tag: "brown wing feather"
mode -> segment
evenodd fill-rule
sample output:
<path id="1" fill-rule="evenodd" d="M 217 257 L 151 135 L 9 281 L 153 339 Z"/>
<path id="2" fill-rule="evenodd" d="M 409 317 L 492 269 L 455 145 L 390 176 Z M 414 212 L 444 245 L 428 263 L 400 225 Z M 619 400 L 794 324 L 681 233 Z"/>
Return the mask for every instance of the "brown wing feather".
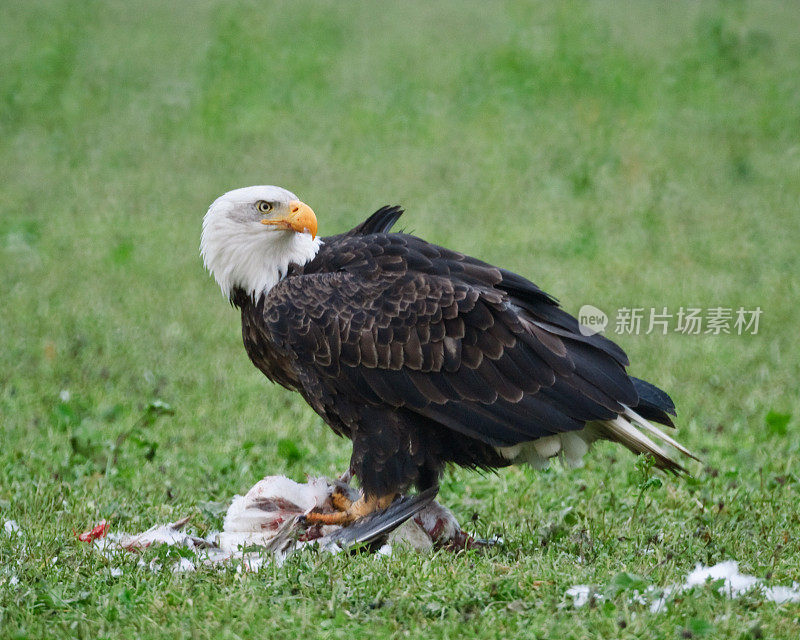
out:
<path id="1" fill-rule="evenodd" d="M 600 336 L 581 336 L 576 320 L 558 308 L 556 301 L 520 276 L 403 234 L 354 235 L 327 238 L 316 260 L 272 289 L 264 302 L 264 329 L 272 342 L 287 353 L 286 363 L 304 396 L 324 415 L 356 415 L 355 406 L 389 407 L 408 410 L 424 418 L 488 444 L 505 446 L 582 427 L 587 420 L 612 419 L 624 405 L 635 406 L 639 398 L 623 366 L 628 363 L 623 350 Z"/>

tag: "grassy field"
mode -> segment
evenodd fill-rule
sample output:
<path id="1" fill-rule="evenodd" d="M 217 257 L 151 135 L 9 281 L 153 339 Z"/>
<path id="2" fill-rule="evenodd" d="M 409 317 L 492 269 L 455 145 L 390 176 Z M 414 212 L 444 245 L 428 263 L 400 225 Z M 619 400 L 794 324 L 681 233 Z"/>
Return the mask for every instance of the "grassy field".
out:
<path id="1" fill-rule="evenodd" d="M 19 522 L 18 534 L 0 533 L 0 637 L 381 638 L 385 637 L 678 638 L 797 638 L 800 604 L 771 604 L 755 594 L 731 601 L 707 586 L 684 594 L 658 614 L 630 600 L 633 587 L 678 583 L 695 564 L 739 560 L 742 570 L 776 585 L 800 581 L 800 360 L 796 335 L 800 320 L 800 9 L 792 2 L 543 3 L 216 2 L 4 2 L 0 47 L 0 418 L 0 519 Z M 323 235 L 348 229 L 382 204 L 403 203 L 407 230 L 526 274 L 575 313 L 586 302 L 612 313 L 620 307 L 762 307 L 758 335 L 619 335 L 633 363 L 631 371 L 670 390 L 678 406 L 680 439 L 703 455 L 691 478 L 650 482 L 634 457 L 612 446 L 598 446 L 583 470 L 508 469 L 489 477 L 454 471 L 444 481 L 440 498 L 480 535 L 501 535 L 505 543 L 487 552 L 400 554 L 393 558 L 299 555 L 283 566 L 249 574 L 212 570 L 180 575 L 137 568 L 135 557 L 114 565 L 72 535 L 104 517 L 118 530 L 136 531 L 189 514 L 198 532 L 220 527 L 220 514 L 208 504 L 227 501 L 266 474 L 334 474 L 345 468 L 350 452 L 297 397 L 267 383 L 248 361 L 240 341 L 238 318 L 203 270 L 198 254 L 200 222 L 210 201 L 232 187 L 265 183 L 286 186 L 315 208 Z M 576 583 L 597 585 L 607 599 L 576 610 L 564 592 Z"/>

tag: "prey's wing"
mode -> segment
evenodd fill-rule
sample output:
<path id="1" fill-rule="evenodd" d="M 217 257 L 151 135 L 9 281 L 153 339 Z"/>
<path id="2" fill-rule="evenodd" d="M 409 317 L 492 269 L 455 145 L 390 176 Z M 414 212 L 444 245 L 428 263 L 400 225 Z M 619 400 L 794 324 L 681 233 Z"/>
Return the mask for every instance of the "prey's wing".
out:
<path id="1" fill-rule="evenodd" d="M 404 496 L 394 501 L 390 506 L 383 510 L 375 512 L 364 518 L 360 519 L 351 525 L 343 528 L 319 540 L 323 545 L 329 542 L 334 543 L 343 548 L 355 545 L 377 542 L 418 513 L 433 501 L 438 491 L 438 487 L 432 487 L 416 495 L 410 496 Z"/>

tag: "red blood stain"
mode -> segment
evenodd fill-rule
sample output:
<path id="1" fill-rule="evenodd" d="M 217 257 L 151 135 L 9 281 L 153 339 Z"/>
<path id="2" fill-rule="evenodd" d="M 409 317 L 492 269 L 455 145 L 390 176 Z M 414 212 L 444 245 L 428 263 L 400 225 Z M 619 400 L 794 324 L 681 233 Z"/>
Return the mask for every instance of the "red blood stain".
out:
<path id="1" fill-rule="evenodd" d="M 98 524 L 91 529 L 82 533 L 75 535 L 79 541 L 90 543 L 97 539 L 104 538 L 111 526 L 104 520 L 101 520 Z"/>
<path id="2" fill-rule="evenodd" d="M 268 522 L 262 523 L 261 528 L 267 530 L 271 530 L 276 531 L 284 521 L 284 518 L 280 516 L 275 516 L 275 518 Z"/>

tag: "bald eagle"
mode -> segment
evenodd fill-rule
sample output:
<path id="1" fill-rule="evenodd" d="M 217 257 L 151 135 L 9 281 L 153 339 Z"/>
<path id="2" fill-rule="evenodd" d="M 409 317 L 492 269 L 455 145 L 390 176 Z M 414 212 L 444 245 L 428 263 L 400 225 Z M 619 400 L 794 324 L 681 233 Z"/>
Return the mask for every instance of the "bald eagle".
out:
<path id="1" fill-rule="evenodd" d="M 415 485 L 421 492 L 436 487 L 447 463 L 475 469 L 493 469 L 523 462 L 542 469 L 554 455 L 577 467 L 593 441 L 604 438 L 653 457 L 658 467 L 675 473 L 684 470 L 651 436 L 695 457 L 652 422 L 673 426 L 674 404 L 663 390 L 627 374 L 628 358 L 620 347 L 601 335 L 583 331 L 578 321 L 560 308 L 556 300 L 522 276 L 410 235 L 390 231 L 403 212 L 398 206 L 384 206 L 346 234 L 317 238 L 317 220 L 312 209 L 289 191 L 275 186 L 256 186 L 232 190 L 213 202 L 203 220 L 201 252 L 205 265 L 241 316 L 243 341 L 250 360 L 268 379 L 299 393 L 333 431 L 352 440 L 351 472 L 360 480 L 362 495 L 357 501 L 341 500 L 335 513 L 309 514 L 312 523 L 348 523 L 383 507 Z"/>

